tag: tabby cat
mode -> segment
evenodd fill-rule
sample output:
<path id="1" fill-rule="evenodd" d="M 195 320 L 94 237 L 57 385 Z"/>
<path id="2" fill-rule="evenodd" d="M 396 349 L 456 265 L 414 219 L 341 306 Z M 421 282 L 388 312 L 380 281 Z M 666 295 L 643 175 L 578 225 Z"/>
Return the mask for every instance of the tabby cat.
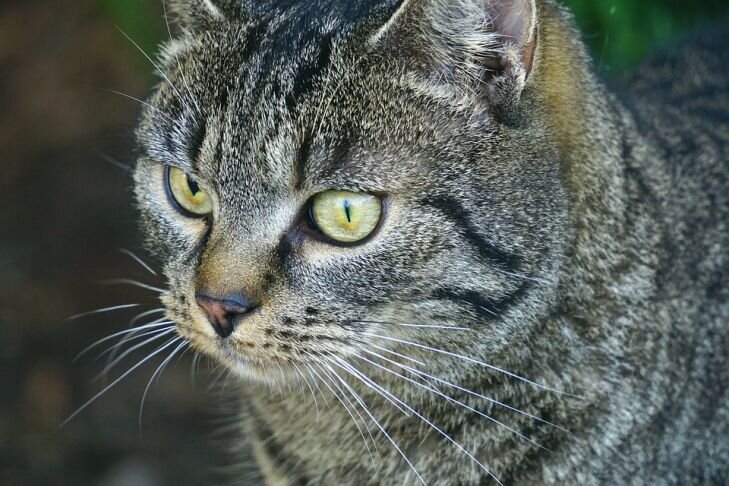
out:
<path id="1" fill-rule="evenodd" d="M 138 132 L 141 151 L 134 182 L 149 247 L 162 263 L 168 286 L 162 297 L 167 316 L 190 347 L 228 366 L 243 382 L 241 444 L 255 460 L 257 473 L 245 481 L 274 484 L 719 484 L 729 481 L 729 114 L 729 32 L 718 32 L 681 45 L 636 71 L 618 98 L 598 81 L 570 14 L 553 0 L 175 0 L 169 6 L 181 33 L 162 49 L 161 80 L 144 111 Z"/>

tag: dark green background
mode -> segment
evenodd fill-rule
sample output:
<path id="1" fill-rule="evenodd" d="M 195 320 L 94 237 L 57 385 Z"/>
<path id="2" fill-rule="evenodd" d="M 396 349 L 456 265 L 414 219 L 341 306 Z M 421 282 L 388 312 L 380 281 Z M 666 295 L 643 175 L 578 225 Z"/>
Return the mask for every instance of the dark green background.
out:
<path id="1" fill-rule="evenodd" d="M 212 412 L 222 401 L 220 392 L 208 391 L 215 376 L 204 373 L 191 385 L 189 353 L 179 364 L 170 367 L 148 394 L 141 433 L 137 425 L 140 397 L 159 360 L 140 368 L 61 430 L 57 425 L 101 388 L 103 382 L 91 380 L 104 364 L 92 357 L 72 363 L 75 354 L 100 337 L 124 329 L 134 312 L 118 312 L 67 322 L 65 317 L 91 309 L 133 302 L 154 305 L 156 296 L 130 288 L 101 286 L 99 280 L 125 276 L 158 286 L 165 284 L 116 250 L 122 246 L 143 254 L 136 229 L 129 173 L 106 161 L 112 159 L 129 166 L 135 159 L 133 132 L 140 104 L 107 91 L 112 89 L 143 100 L 156 80 L 150 63 L 114 26 L 119 27 L 151 54 L 168 35 L 163 19 L 161 0 L 3 0 L 0 4 L 0 244 L 0 485 L 82 485 L 141 486 L 209 484 L 222 476 L 208 473 L 212 466 L 228 464 L 211 442 L 209 432 L 220 428 Z M 670 43 L 683 33 L 727 18 L 729 0 L 565 0 L 573 9 L 601 72 L 609 77 L 626 70 L 652 48 Z M 115 378 L 145 355 L 132 355 L 110 377 Z"/>

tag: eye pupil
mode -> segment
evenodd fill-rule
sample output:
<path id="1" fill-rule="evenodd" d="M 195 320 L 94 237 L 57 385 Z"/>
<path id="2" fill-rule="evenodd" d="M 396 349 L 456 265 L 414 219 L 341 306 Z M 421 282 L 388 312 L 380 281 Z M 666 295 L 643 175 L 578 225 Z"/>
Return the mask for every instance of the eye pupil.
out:
<path id="1" fill-rule="evenodd" d="M 351 223 L 350 204 L 349 200 L 344 200 L 344 204 L 343 202 L 346 217 L 348 222 Z"/>
<path id="2" fill-rule="evenodd" d="M 187 176 L 187 182 L 191 193 L 194 197 L 199 191 L 200 193 L 200 188 L 198 184 L 195 179 L 194 179 L 188 175 Z"/>

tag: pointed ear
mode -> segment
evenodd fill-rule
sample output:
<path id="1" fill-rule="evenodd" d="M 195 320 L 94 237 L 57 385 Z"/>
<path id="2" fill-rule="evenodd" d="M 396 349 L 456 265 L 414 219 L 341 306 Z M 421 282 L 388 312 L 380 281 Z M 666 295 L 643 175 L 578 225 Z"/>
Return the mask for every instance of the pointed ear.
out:
<path id="1" fill-rule="evenodd" d="M 170 12 L 179 25 L 190 30 L 205 30 L 220 22 L 236 20 L 243 18 L 243 0 L 168 0 L 168 3 Z"/>
<path id="2" fill-rule="evenodd" d="M 537 24 L 537 11 L 535 0 L 403 0 L 395 13 L 382 28 L 371 37 L 371 42 L 382 44 L 393 49 L 396 54 L 410 57 L 431 83 L 453 83 L 487 99 L 490 104 L 506 104 L 518 101 L 532 68 L 538 39 Z"/>

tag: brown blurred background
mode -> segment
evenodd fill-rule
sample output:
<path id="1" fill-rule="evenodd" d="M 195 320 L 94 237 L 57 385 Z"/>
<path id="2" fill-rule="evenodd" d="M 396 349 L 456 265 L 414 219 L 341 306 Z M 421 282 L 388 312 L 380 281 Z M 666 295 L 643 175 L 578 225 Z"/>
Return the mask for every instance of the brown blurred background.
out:
<path id="1" fill-rule="evenodd" d="M 217 429 L 222 393 L 209 387 L 217 375 L 203 370 L 192 384 L 189 355 L 171 364 L 147 398 L 143 424 L 138 426 L 139 403 L 146 385 L 161 358 L 141 367 L 62 428 L 58 427 L 72 412 L 97 393 L 106 383 L 92 378 L 104 367 L 93 352 L 74 364 L 73 357 L 86 346 L 105 335 L 124 329 L 134 313 L 154 307 L 155 294 L 130 287 L 99 285 L 107 278 L 129 277 L 155 285 L 164 285 L 117 248 L 128 248 L 142 256 L 132 203 L 130 174 L 122 167 L 133 164 L 135 150 L 132 133 L 139 106 L 136 102 L 104 90 L 115 90 L 143 99 L 154 82 L 151 65 L 114 26 L 118 25 L 148 52 L 154 52 L 156 43 L 167 36 L 160 0 L 3 0 L 0 4 L 0 192 L 0 288 L 0 485 L 128 485 L 205 484 L 224 478 L 213 468 L 225 464 L 209 434 Z M 729 9 L 727 0 L 704 0 L 696 2 L 615 0 L 611 1 L 570 0 L 602 70 L 609 76 L 627 67 L 653 45 L 663 43 Z M 149 306 L 67 321 L 66 317 L 92 309 L 138 302 Z M 110 375 L 111 381 L 145 355 L 132 355 Z"/>
<path id="2" fill-rule="evenodd" d="M 130 173 L 106 160 L 134 163 L 133 127 L 139 108 L 138 103 L 103 90 L 117 90 L 143 99 L 154 82 L 151 66 L 114 25 L 126 22 L 125 29 L 148 50 L 163 33 L 161 1 L 137 2 L 132 16 L 127 19 L 111 3 L 91 0 L 16 1 L 0 3 L 0 145 L 2 152 L 0 179 L 0 359 L 0 485 L 120 485 L 204 484 L 215 478 L 208 470 L 217 463 L 208 436 L 215 416 L 205 404 L 217 400 L 217 392 L 207 392 L 208 375 L 203 371 L 196 386 L 191 384 L 189 356 L 171 365 L 147 397 L 141 433 L 137 422 L 141 395 L 159 360 L 142 367 L 62 428 L 58 425 L 105 384 L 91 379 L 103 368 L 104 360 L 93 359 L 106 345 L 73 364 L 73 356 L 96 339 L 125 328 L 130 318 L 145 307 L 66 321 L 68 316 L 92 309 L 125 303 L 154 303 L 154 293 L 128 287 L 99 285 L 101 280 L 126 276 L 155 285 L 160 283 L 117 248 L 128 248 L 140 254 L 132 204 Z M 110 376 L 112 380 L 144 355 L 129 356 Z"/>

